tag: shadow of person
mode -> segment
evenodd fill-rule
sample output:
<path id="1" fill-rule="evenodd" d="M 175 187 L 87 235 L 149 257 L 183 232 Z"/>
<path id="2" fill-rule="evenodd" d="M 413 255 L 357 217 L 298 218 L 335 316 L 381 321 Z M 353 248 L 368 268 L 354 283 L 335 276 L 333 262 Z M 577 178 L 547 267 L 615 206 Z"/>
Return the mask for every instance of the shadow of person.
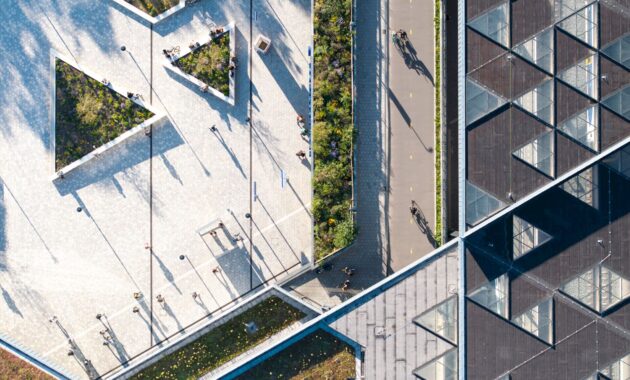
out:
<path id="1" fill-rule="evenodd" d="M 2 292 L 3 299 L 4 299 L 7 305 L 12 312 L 18 315 L 22 318 L 24 318 L 23 315 L 17 306 L 15 302 L 9 293 L 1 286 L 0 287 L 0 288 Z"/>
<path id="2" fill-rule="evenodd" d="M 403 54 L 405 61 L 406 66 L 410 69 L 414 70 L 418 74 L 428 79 L 433 86 L 435 85 L 433 76 L 427 66 L 421 61 L 417 55 L 417 52 L 409 40 L 406 45 L 406 49 Z"/>

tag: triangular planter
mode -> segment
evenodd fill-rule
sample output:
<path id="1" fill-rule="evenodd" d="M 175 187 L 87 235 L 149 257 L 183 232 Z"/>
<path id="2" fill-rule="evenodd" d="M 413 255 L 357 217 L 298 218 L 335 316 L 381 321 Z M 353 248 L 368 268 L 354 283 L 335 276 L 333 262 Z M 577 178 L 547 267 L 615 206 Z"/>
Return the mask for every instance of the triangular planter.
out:
<path id="1" fill-rule="evenodd" d="M 147 13 L 133 5 L 124 0 L 112 0 L 116 3 L 138 16 L 151 23 L 151 24 L 155 24 L 159 22 L 181 10 L 185 8 L 186 4 L 186 0 L 180 0 L 178 4 L 168 9 L 157 15 L 153 16 Z"/>
<path id="2" fill-rule="evenodd" d="M 205 92 L 209 93 L 233 106 L 235 103 L 235 79 L 236 75 L 229 76 L 229 96 L 216 89 L 194 76 L 185 72 L 175 64 L 177 61 L 212 42 L 213 40 L 221 37 L 227 33 L 229 36 L 229 44 L 230 56 L 236 56 L 235 35 L 235 23 L 230 23 L 222 27 L 224 32 L 215 36 L 206 35 L 194 42 L 194 49 L 189 46 L 181 46 L 178 53 L 172 53 L 169 57 L 164 60 L 163 65 L 165 68 L 194 84 L 200 88 L 206 88 Z"/>
<path id="3" fill-rule="evenodd" d="M 53 153 L 51 180 L 56 180 L 61 178 L 82 165 L 95 158 L 100 156 L 108 150 L 128 139 L 132 136 L 142 131 L 147 127 L 163 119 L 167 115 L 138 98 L 128 98 L 125 94 L 128 92 L 110 82 L 104 83 L 104 79 L 93 73 L 78 65 L 76 62 L 54 50 L 51 50 L 51 98 L 51 150 Z M 57 130 L 56 119 L 57 92 L 56 73 L 56 61 L 60 61 L 74 69 L 79 71 L 87 77 L 97 82 L 103 87 L 145 109 L 153 114 L 153 115 L 139 124 L 125 131 L 106 143 L 97 147 L 88 153 L 77 159 L 61 167 L 57 167 L 56 151 L 57 145 L 57 141 L 56 134 Z"/>

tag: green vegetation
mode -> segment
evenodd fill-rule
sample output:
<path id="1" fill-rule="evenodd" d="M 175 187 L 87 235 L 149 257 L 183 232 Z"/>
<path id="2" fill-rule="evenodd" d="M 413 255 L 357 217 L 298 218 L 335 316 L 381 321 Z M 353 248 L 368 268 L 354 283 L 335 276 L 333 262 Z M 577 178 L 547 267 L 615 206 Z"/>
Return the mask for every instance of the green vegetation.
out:
<path id="1" fill-rule="evenodd" d="M 353 34 L 350 27 L 352 0 L 316 0 L 314 8 L 314 82 L 313 105 L 314 118 L 313 133 L 314 166 L 313 193 L 313 214 L 315 221 L 315 256 L 319 259 L 337 249 L 343 248 L 352 242 L 356 233 L 351 209 L 352 205 L 352 167 L 354 132 L 352 108 L 352 54 L 351 47 Z"/>
<path id="2" fill-rule="evenodd" d="M 230 51 L 229 47 L 230 37 L 229 33 L 225 33 L 177 60 L 177 66 L 183 71 L 195 77 L 211 87 L 221 92 L 226 96 L 229 96 L 229 81 L 230 75 L 229 71 L 230 57 Z"/>
<path id="3" fill-rule="evenodd" d="M 19 358 L 6 351 L 0 349 L 0 379 L 4 379 L 9 380 L 9 379 L 32 380 L 52 380 L 53 378 Z"/>
<path id="4" fill-rule="evenodd" d="M 195 379 L 217 368 L 231 360 L 297 321 L 303 318 L 305 314 L 286 303 L 277 297 L 272 296 L 210 331 L 193 342 L 161 359 L 156 363 L 130 378 L 136 380 L 145 379 L 156 380 L 179 379 Z M 245 328 L 245 323 L 254 322 L 259 330 L 249 335 Z"/>
<path id="5" fill-rule="evenodd" d="M 353 348 L 325 331 L 319 330 L 280 352 L 237 378 L 241 380 L 251 379 L 262 380 L 267 379 L 271 380 L 280 379 L 303 380 L 319 379 L 336 380 L 344 380 L 356 377 L 356 360 Z"/>
<path id="6" fill-rule="evenodd" d="M 146 13 L 154 17 L 164 12 L 179 3 L 179 0 L 124 0 L 128 3 L 132 5 Z"/>
<path id="7" fill-rule="evenodd" d="M 441 44 L 441 0 L 435 0 L 434 8 L 435 44 L 435 135 L 435 165 L 436 187 L 436 219 L 434 235 L 435 240 L 438 246 L 442 244 L 442 185 L 441 181 L 442 177 L 441 158 Z"/>
<path id="8" fill-rule="evenodd" d="M 56 148 L 55 155 L 56 171 L 84 156 L 98 147 L 112 140 L 153 116 L 151 112 L 138 105 L 107 87 L 100 82 L 91 78 L 63 61 L 56 60 L 56 97 L 55 134 Z"/>

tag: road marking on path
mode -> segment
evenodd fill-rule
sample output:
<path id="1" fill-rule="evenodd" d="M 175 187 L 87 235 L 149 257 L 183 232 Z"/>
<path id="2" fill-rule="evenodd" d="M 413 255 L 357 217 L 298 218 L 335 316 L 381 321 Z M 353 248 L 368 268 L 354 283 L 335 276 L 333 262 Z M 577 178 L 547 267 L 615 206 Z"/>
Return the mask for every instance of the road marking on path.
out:
<path id="1" fill-rule="evenodd" d="M 413 93 L 411 91 L 409 96 L 410 96 L 411 99 L 413 97 Z"/>
<path id="2" fill-rule="evenodd" d="M 413 34 L 413 30 L 411 28 L 409 31 L 409 35 L 412 35 Z"/>
<path id="3" fill-rule="evenodd" d="M 413 192 L 413 188 L 414 187 L 410 186 L 410 192 Z"/>
<path id="4" fill-rule="evenodd" d="M 413 156 L 414 155 L 410 154 L 409 159 L 412 160 L 413 160 Z"/>

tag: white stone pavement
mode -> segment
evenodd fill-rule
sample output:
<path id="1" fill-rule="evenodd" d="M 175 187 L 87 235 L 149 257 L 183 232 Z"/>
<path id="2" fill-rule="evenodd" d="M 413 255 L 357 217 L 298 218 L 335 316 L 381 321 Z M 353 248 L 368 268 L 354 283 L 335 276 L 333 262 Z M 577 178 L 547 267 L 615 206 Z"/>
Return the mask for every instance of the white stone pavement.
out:
<path id="1" fill-rule="evenodd" d="M 309 1 L 255 0 L 230 2 L 201 1 L 154 25 L 152 34 L 148 23 L 113 1 L 34 1 L 7 2 L 0 12 L 0 183 L 0 335 L 40 355 L 76 378 L 88 377 L 76 357 L 84 355 L 102 375 L 250 290 L 250 221 L 243 216 L 252 213 L 253 285 L 281 279 L 287 269 L 297 270 L 312 257 L 310 166 L 299 161 L 294 152 L 309 149 L 295 124 L 296 113 L 308 113 L 308 47 L 311 36 Z M 50 48 L 71 56 L 82 65 L 149 101 L 151 97 L 149 81 L 153 83 L 152 105 L 167 112 L 170 122 L 153 128 L 153 138 L 139 134 L 54 183 L 50 181 L 51 152 L 50 116 Z M 162 50 L 177 45 L 185 46 L 212 24 L 221 25 L 235 21 L 239 66 L 236 76 L 236 106 L 230 106 L 173 75 L 161 67 Z M 195 231 L 217 218 L 223 221 L 229 234 L 239 233 L 245 239 L 234 246 L 226 236 L 202 239 Z M 250 35 L 255 38 L 260 31 L 273 40 L 269 54 L 249 56 Z M 103 347 L 96 313 L 105 313 L 119 344 Z M 75 357 L 66 356 L 69 346 L 60 328 L 48 321 L 54 314 L 78 347 Z M 250 93 L 250 57 L 252 85 L 252 133 L 247 122 Z M 250 205 L 250 180 L 255 182 L 258 199 Z M 140 290 L 146 297 L 138 304 L 131 295 Z M 153 336 L 149 330 L 151 303 L 154 309 Z M 167 302 L 163 308 L 154 299 L 159 293 Z M 280 171 L 290 179 L 281 189 Z M 151 243 L 154 256 L 152 263 L 146 244 Z M 199 292 L 201 302 L 194 301 L 191 292 Z M 140 314 L 131 313 L 134 305 L 140 306 Z M 223 269 L 219 274 L 211 273 L 217 265 Z M 208 130 L 214 124 L 218 133 Z"/>

